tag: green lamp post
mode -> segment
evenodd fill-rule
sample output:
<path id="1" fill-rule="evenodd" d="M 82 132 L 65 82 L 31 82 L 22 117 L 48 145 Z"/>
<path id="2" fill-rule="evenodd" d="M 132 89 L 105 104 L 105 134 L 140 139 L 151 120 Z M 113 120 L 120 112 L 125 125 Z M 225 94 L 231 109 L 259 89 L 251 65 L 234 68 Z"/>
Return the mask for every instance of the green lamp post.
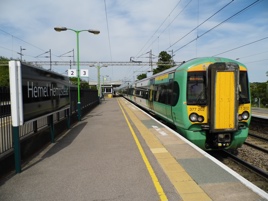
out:
<path id="1" fill-rule="evenodd" d="M 55 27 L 54 30 L 58 32 L 70 30 L 76 33 L 77 52 L 77 86 L 78 94 L 77 92 L 78 98 L 77 96 L 78 100 L 77 106 L 78 114 L 78 120 L 81 121 L 81 110 L 80 93 L 80 69 L 79 52 L 79 36 L 80 32 L 82 32 L 86 31 L 90 33 L 97 34 L 98 34 L 101 32 L 97 30 L 90 30 L 92 29 L 84 30 L 75 30 L 70 28 L 62 27 Z"/>

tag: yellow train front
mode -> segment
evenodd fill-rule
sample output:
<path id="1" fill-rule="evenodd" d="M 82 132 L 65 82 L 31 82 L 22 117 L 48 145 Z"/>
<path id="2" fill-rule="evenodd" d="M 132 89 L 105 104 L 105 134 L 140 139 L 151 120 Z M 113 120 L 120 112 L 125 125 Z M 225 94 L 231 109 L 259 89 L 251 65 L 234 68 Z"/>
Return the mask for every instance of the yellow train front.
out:
<path id="1" fill-rule="evenodd" d="M 202 58 L 200 59 L 195 59 L 185 63 L 176 70 L 174 80 L 176 80 L 181 89 L 179 100 L 174 108 L 172 108 L 173 114 L 173 119 L 178 131 L 188 139 L 201 148 L 206 150 L 225 149 L 235 149 L 242 146 L 248 135 L 248 131 L 250 120 L 250 115 L 251 111 L 250 100 L 249 85 L 247 72 L 247 68 L 242 64 L 232 60 L 223 58 Z"/>
<path id="2" fill-rule="evenodd" d="M 178 132 L 186 138 L 204 150 L 235 149 L 241 146 L 247 138 L 251 111 L 249 85 L 247 72 L 247 68 L 242 64 L 236 61 L 224 58 L 207 57 L 205 58 L 197 58 L 183 63 L 179 66 L 174 67 L 148 78 L 129 84 L 118 89 L 126 98 L 175 126 Z"/>

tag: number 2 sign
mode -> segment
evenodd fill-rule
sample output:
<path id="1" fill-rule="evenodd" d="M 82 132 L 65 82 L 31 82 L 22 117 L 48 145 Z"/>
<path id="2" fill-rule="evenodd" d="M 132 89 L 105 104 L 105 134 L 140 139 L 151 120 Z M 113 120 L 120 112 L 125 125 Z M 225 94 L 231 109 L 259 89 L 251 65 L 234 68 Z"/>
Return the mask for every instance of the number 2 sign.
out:
<path id="1" fill-rule="evenodd" d="M 69 69 L 68 72 L 68 77 L 77 77 L 77 70 L 75 69 Z"/>

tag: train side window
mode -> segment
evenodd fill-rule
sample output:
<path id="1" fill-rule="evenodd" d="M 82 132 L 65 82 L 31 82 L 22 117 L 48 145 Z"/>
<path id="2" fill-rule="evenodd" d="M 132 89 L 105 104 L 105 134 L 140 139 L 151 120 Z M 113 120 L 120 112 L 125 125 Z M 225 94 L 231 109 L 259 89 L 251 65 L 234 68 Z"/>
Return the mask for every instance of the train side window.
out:
<path id="1" fill-rule="evenodd" d="M 172 80 L 170 80 L 169 84 L 167 86 L 167 91 L 166 104 L 168 105 L 172 105 L 173 95 L 173 87 L 174 81 Z"/>
<path id="2" fill-rule="evenodd" d="M 180 94 L 180 90 L 179 85 L 175 80 L 173 83 L 173 88 L 171 96 L 171 106 L 175 106 L 177 103 L 179 99 Z"/>
<path id="3" fill-rule="evenodd" d="M 148 91 L 144 91 L 143 97 L 144 99 L 148 99 Z"/>
<path id="4" fill-rule="evenodd" d="M 156 91 L 155 85 L 152 90 L 152 101 L 156 101 L 156 95 L 157 89 Z"/>
<path id="5" fill-rule="evenodd" d="M 161 85 L 161 89 L 159 93 L 160 93 L 159 98 L 159 102 L 165 104 L 166 104 L 167 92 L 166 85 Z"/>
<path id="6" fill-rule="evenodd" d="M 161 86 L 157 86 L 156 89 L 155 94 L 154 92 L 155 98 L 154 96 L 154 101 L 159 102 L 159 99 L 161 90 Z"/>

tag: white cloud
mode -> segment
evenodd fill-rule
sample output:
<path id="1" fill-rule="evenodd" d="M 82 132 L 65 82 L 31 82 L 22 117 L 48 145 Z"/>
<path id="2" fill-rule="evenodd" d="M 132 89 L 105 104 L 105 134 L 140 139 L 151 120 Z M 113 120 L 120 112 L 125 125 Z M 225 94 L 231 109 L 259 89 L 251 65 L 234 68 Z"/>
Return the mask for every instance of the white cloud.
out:
<path id="1" fill-rule="evenodd" d="M 175 53 L 174 59 L 178 61 L 187 60 L 199 56 L 211 56 L 251 42 L 266 37 L 268 32 L 268 18 L 267 1 L 263 1 L 219 26 L 190 44 L 186 45 L 198 35 L 201 35 L 254 1 L 246 1 L 238 0 L 233 2 L 227 7 L 186 37 L 184 36 L 214 13 L 231 1 L 229 0 L 220 1 L 206 0 L 198 4 L 197 1 L 183 0 L 174 8 L 180 0 L 161 1 L 157 0 L 138 1 L 124 0 L 106 0 L 111 49 L 111 56 L 109 44 L 104 1 L 96 0 L 87 1 L 83 0 L 57 0 L 37 1 L 23 0 L 19 1 L 13 0 L 2 0 L 0 8 L 0 30 L 0 55 L 17 58 L 20 47 L 26 48 L 23 58 L 27 60 L 37 60 L 33 57 L 52 49 L 52 60 L 67 60 L 71 58 L 58 58 L 57 56 L 76 48 L 76 36 L 74 32 L 69 31 L 57 33 L 52 29 L 56 26 L 64 26 L 78 30 L 85 29 L 96 29 L 102 31 L 98 36 L 84 32 L 80 34 L 80 61 L 110 61 L 112 56 L 113 61 L 129 61 L 129 57 L 147 53 L 151 48 L 154 55 L 158 55 L 160 51 L 173 49 L 174 51 L 185 45 L 185 47 Z M 221 55 L 234 59 L 238 58 L 248 66 L 250 71 L 250 81 L 267 81 L 265 74 L 268 69 L 267 53 L 259 54 L 258 53 L 267 51 L 268 39 Z M 124 79 L 133 79 L 133 72 L 145 69 L 147 67 L 109 67 L 101 70 L 103 74 L 109 74 L 113 80 Z M 90 78 L 96 80 L 96 69 L 90 68 Z M 64 71 L 65 67 L 54 67 L 58 71 Z M 140 58 L 137 60 L 149 61 L 149 58 Z M 168 47 L 180 39 L 180 41 L 170 48 Z M 258 55 L 246 57 L 254 54 Z M 184 9 L 188 3 L 190 4 Z"/>

